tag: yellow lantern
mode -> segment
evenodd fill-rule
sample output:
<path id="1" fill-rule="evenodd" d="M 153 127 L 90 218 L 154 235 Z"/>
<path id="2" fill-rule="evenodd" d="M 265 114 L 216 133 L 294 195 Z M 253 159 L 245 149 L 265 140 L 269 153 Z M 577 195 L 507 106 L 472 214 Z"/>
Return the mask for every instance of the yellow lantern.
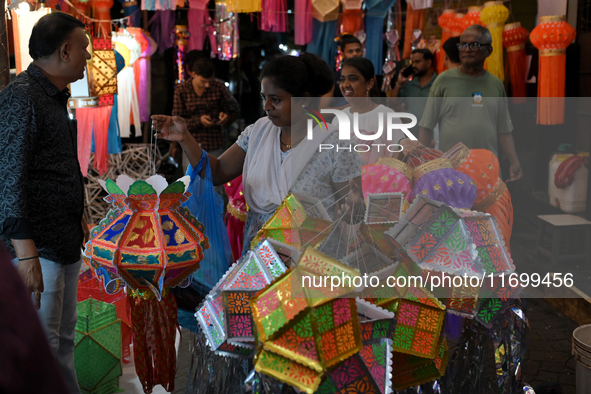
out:
<path id="1" fill-rule="evenodd" d="M 262 11 L 261 4 L 261 0 L 228 0 L 226 1 L 228 12 L 249 13 L 254 12 L 258 12 Z"/>
<path id="2" fill-rule="evenodd" d="M 492 45 L 493 51 L 491 55 L 487 60 L 485 67 L 489 72 L 504 81 L 503 53 L 502 36 L 504 25 L 509 16 L 509 9 L 503 5 L 503 1 L 491 1 L 485 3 L 480 15 L 481 20 L 490 31 L 492 38 Z"/>

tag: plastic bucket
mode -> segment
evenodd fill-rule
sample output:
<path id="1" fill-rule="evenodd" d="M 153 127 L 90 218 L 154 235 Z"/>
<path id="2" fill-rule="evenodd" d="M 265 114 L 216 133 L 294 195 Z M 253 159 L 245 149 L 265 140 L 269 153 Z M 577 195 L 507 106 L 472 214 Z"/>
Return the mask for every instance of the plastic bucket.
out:
<path id="1" fill-rule="evenodd" d="M 584 394 L 591 393 L 591 324 L 581 326 L 574 330 L 572 342 L 573 342 L 573 355 L 575 356 L 576 368 L 576 394 Z"/>

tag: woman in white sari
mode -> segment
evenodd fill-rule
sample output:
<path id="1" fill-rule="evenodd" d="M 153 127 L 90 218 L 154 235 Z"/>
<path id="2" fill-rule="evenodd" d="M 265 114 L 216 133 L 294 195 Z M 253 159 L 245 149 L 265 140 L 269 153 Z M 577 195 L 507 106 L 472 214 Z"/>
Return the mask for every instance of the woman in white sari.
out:
<path id="1" fill-rule="evenodd" d="M 290 192 L 309 195 L 322 201 L 332 217 L 336 210 L 345 218 L 361 219 L 363 211 L 361 184 L 361 164 L 356 154 L 346 149 L 335 148 L 350 145 L 349 141 L 339 141 L 336 127 L 331 126 L 313 129 L 314 139 L 307 140 L 307 117 L 301 107 L 309 105 L 312 97 L 319 97 L 329 92 L 334 84 L 331 70 L 325 62 L 315 55 L 305 53 L 298 57 L 284 56 L 274 58 L 266 64 L 261 73 L 261 95 L 267 115 L 245 129 L 234 144 L 217 159 L 209 155 L 214 185 L 224 184 L 242 174 L 244 195 L 249 208 L 245 229 L 244 253 L 249 250 L 252 239 Z M 202 151 L 197 141 L 187 132 L 183 118 L 155 114 L 152 119 L 159 136 L 167 140 L 178 141 L 193 167 L 199 163 Z M 331 150 L 318 151 L 320 143 L 336 147 Z M 292 119 L 292 105 L 297 116 Z"/>

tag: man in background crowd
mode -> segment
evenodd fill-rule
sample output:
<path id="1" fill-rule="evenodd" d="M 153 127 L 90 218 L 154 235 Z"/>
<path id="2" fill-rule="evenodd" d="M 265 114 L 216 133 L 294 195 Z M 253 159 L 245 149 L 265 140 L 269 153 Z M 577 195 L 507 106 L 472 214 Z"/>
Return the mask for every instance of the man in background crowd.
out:
<path id="1" fill-rule="evenodd" d="M 240 114 L 240 108 L 238 103 L 223 83 L 215 78 L 215 69 L 211 60 L 206 57 L 196 60 L 190 73 L 191 78 L 178 85 L 175 90 L 172 115 L 182 116 L 186 120 L 188 130 L 205 151 L 217 158 L 224 150 L 224 140 L 223 127 L 232 123 Z M 188 161 L 183 154 L 183 172 L 188 167 Z M 179 146 L 174 144 L 172 154 L 175 158 Z"/>
<path id="2" fill-rule="evenodd" d="M 413 114 L 420 120 L 423 114 L 430 90 L 437 76 L 434 70 L 434 57 L 432 52 L 427 49 L 415 49 L 411 55 L 412 78 L 403 76 L 404 70 L 399 72 L 397 81 L 393 90 L 391 93 L 391 97 L 407 98 L 406 103 L 406 111 Z"/>
<path id="3" fill-rule="evenodd" d="M 488 149 L 498 156 L 498 144 L 504 150 L 510 164 L 510 181 L 519 180 L 523 175 L 519 160 L 516 153 L 512 134 L 513 128 L 508 109 L 506 95 L 502 81 L 484 69 L 484 62 L 492 53 L 492 37 L 488 29 L 479 25 L 472 25 L 463 32 L 457 45 L 460 52 L 461 65 L 441 74 L 433 84 L 424 114 L 419 123 L 419 141 L 426 146 L 430 146 L 433 139 L 433 129 L 438 123 L 440 130 L 440 150 L 445 152 L 458 142 L 463 142 L 469 149 Z M 499 51 L 503 48 L 493 48 Z"/>

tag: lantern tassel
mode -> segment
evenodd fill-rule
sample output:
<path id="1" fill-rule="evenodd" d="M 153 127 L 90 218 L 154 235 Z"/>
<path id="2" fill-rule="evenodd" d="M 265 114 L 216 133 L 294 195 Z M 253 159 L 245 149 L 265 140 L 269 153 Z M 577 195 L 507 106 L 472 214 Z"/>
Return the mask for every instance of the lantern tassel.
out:
<path id="1" fill-rule="evenodd" d="M 174 390 L 175 373 L 176 371 L 175 330 L 178 326 L 176 313 L 177 309 L 176 300 L 170 291 L 166 288 L 160 301 L 153 295 L 147 292 L 132 291 L 128 296 L 132 316 L 134 352 L 134 360 L 137 374 L 145 393 L 151 393 L 154 387 L 159 384 L 163 386 L 166 391 L 170 392 Z"/>

